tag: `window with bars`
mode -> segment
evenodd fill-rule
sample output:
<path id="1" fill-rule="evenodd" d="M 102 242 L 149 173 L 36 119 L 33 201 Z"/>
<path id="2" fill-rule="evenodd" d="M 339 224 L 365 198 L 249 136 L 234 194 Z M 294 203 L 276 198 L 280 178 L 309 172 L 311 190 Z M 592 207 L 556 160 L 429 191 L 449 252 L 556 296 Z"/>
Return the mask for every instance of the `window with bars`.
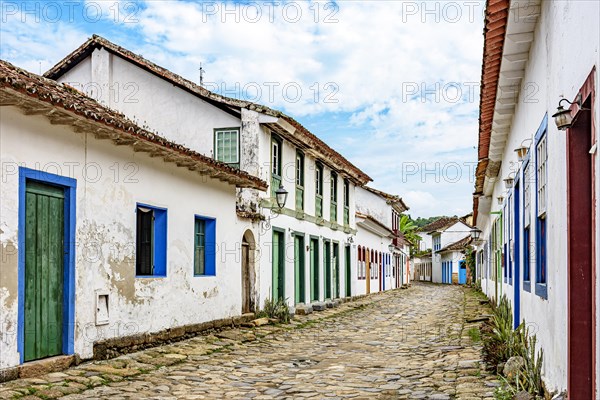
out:
<path id="1" fill-rule="evenodd" d="M 239 168 L 239 128 L 231 128 L 227 129 L 215 129 L 215 159 L 234 167 Z"/>

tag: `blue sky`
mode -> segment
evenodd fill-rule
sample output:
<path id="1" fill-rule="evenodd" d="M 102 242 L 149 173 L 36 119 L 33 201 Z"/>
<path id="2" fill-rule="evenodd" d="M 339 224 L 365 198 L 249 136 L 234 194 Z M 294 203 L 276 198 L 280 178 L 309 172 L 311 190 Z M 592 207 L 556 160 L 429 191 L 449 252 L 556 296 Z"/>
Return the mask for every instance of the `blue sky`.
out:
<path id="1" fill-rule="evenodd" d="M 195 82 L 199 80 L 199 65 L 203 65 L 205 86 L 226 95 L 245 98 L 282 110 L 294 117 L 373 178 L 373 187 L 402 196 L 410 207 L 411 216 L 463 215 L 471 211 L 474 169 L 476 160 L 477 128 L 483 35 L 483 1 L 296 1 L 258 2 L 106 1 L 67 2 L 2 0 L 1 4 L 0 57 L 35 73 L 44 72 L 93 34 L 98 34 Z"/>

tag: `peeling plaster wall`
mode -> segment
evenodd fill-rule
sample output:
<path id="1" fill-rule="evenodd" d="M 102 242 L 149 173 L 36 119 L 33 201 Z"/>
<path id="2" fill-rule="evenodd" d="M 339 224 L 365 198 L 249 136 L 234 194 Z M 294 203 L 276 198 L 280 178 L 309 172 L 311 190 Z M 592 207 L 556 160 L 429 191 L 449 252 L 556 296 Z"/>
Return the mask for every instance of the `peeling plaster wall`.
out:
<path id="1" fill-rule="evenodd" d="M 191 94 L 119 57 L 113 55 L 103 48 L 96 50 L 78 66 L 61 76 L 58 81 L 84 91 L 100 102 L 123 113 L 141 126 L 205 155 L 212 157 L 214 150 L 214 128 L 238 128 L 242 125 L 239 119 L 215 107 L 196 96 Z"/>
<path id="2" fill-rule="evenodd" d="M 88 133 L 76 133 L 61 125 L 52 125 L 41 116 L 24 116 L 16 108 L 2 107 L 0 111 L 2 160 L 2 190 L 0 194 L 0 239 L 3 253 L 0 277 L 1 327 L 0 368 L 17 365 L 19 360 L 15 330 L 17 319 L 17 258 L 16 254 L 18 217 L 18 165 L 71 177 L 77 180 L 75 343 L 75 352 L 86 358 L 91 357 L 93 344 L 97 340 L 159 330 L 170 327 L 207 321 L 241 314 L 241 269 L 240 250 L 241 238 L 247 224 L 238 222 L 235 211 L 236 196 L 234 186 L 208 178 L 142 153 L 136 153 L 128 146 L 116 146 L 107 140 L 98 140 Z M 135 278 L 135 248 L 136 202 L 167 208 L 167 276 L 163 278 Z M 215 277 L 193 277 L 193 235 L 195 214 L 216 217 L 217 260 Z M 95 290 L 105 290 L 109 292 L 110 324 L 102 326 L 95 326 Z"/>

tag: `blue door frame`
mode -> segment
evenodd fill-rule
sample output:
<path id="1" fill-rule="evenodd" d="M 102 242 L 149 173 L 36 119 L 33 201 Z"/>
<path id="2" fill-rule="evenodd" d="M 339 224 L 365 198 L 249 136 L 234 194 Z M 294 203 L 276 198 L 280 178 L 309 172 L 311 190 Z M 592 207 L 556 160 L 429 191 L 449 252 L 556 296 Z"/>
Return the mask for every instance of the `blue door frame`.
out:
<path id="1" fill-rule="evenodd" d="M 18 311 L 17 344 L 21 365 L 24 361 L 25 317 L 25 230 L 26 218 L 25 209 L 26 185 L 27 181 L 35 181 L 60 187 L 64 189 L 64 241 L 65 245 L 64 264 L 64 274 L 63 283 L 64 287 L 63 302 L 63 327 L 62 350 L 63 354 L 74 354 L 75 300 L 75 253 L 76 191 L 77 181 L 74 179 L 23 167 L 19 167 L 19 198 L 18 221 Z"/>
<path id="2" fill-rule="evenodd" d="M 514 222 L 513 227 L 514 231 L 513 240 L 514 258 L 513 262 L 514 268 L 514 307 L 513 305 L 514 313 L 514 328 L 516 329 L 520 323 L 520 286 L 521 282 L 520 265 L 520 190 L 520 183 L 518 179 L 518 173 L 514 188 L 514 206 L 513 210 L 514 216 Z"/>
<path id="3" fill-rule="evenodd" d="M 459 263 L 459 284 L 464 285 L 467 283 L 467 278 L 466 263 L 464 260 L 460 260 Z"/>

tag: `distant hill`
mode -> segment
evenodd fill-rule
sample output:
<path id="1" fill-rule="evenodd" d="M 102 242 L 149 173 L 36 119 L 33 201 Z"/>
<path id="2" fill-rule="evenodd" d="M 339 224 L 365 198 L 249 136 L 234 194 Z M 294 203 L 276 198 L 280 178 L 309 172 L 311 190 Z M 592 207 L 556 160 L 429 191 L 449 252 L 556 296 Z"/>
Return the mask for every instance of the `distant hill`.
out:
<path id="1" fill-rule="evenodd" d="M 415 224 L 416 224 L 418 228 L 422 227 L 435 221 L 442 218 L 449 217 L 447 216 L 433 216 L 435 217 L 424 218 L 418 217 L 417 219 L 413 220 Z"/>

